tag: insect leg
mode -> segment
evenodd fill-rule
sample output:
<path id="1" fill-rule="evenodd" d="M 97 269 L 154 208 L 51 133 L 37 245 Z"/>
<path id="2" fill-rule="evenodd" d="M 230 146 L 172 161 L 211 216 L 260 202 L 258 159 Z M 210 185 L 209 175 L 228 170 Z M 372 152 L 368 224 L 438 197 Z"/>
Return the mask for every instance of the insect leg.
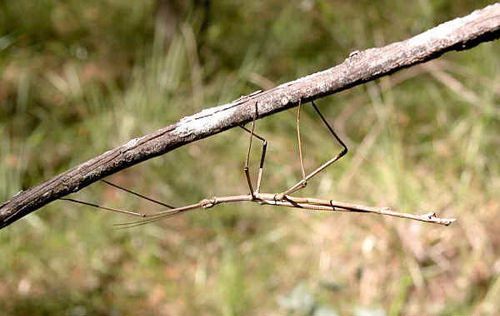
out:
<path id="1" fill-rule="evenodd" d="M 342 150 L 338 154 L 321 165 L 313 171 L 307 175 L 305 175 L 302 158 L 299 123 L 300 118 L 300 114 L 297 115 L 297 126 L 299 145 L 299 154 L 301 162 L 301 166 L 303 175 L 303 179 L 298 182 L 285 191 L 277 195 L 277 199 L 282 199 L 285 195 L 289 195 L 303 188 L 307 185 L 307 181 L 347 154 L 348 150 L 347 146 L 337 134 L 334 130 L 332 126 L 330 125 L 314 102 L 315 101 L 311 101 L 312 105 L 318 115 L 322 121 L 336 141 L 342 146 Z M 299 112 L 300 110 L 300 103 L 299 105 Z"/>

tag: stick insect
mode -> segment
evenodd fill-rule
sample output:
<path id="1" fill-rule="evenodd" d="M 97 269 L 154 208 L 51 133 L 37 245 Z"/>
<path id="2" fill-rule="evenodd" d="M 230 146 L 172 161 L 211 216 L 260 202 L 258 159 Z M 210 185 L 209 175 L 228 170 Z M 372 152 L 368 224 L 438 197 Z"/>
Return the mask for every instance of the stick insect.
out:
<path id="1" fill-rule="evenodd" d="M 315 103 L 311 100 L 311 105 L 323 124 L 327 129 L 332 137 L 342 148 L 340 152 L 322 164 L 311 172 L 307 173 L 304 167 L 300 126 L 300 116 L 303 102 L 299 101 L 296 118 L 296 134 L 298 146 L 298 153 L 302 177 L 299 181 L 282 192 L 274 193 L 261 193 L 261 186 L 268 143 L 265 138 L 255 133 L 256 123 L 258 116 L 258 104 L 255 102 L 255 110 L 250 128 L 240 124 L 240 128 L 249 134 L 249 143 L 244 164 L 243 172 L 248 186 L 248 194 L 226 196 L 207 198 L 193 204 L 177 207 L 136 192 L 106 180 L 100 180 L 105 184 L 117 189 L 161 206 L 165 209 L 155 213 L 148 213 L 112 208 L 89 202 L 70 198 L 60 198 L 62 200 L 85 205 L 107 211 L 124 214 L 141 218 L 140 220 L 115 225 L 124 228 L 142 225 L 177 215 L 188 211 L 200 209 L 209 209 L 219 204 L 243 202 L 253 202 L 264 205 L 287 207 L 317 211 L 368 213 L 402 218 L 444 225 L 450 225 L 455 219 L 437 217 L 435 211 L 419 215 L 398 212 L 386 207 L 379 207 L 367 206 L 337 201 L 306 197 L 291 196 L 307 186 L 308 181 L 345 156 L 348 152 L 348 147 L 335 131 L 332 125 L 328 122 Z M 250 175 L 250 155 L 254 139 L 260 141 L 262 145 L 257 176 L 254 183 Z"/>

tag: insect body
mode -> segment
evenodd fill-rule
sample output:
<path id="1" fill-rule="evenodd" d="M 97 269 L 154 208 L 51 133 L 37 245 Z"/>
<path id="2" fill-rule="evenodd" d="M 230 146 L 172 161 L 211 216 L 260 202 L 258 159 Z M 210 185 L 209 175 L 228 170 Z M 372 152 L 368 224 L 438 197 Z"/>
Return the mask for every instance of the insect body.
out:
<path id="1" fill-rule="evenodd" d="M 265 138 L 255 133 L 256 121 L 258 114 L 258 103 L 255 104 L 255 112 L 250 128 L 240 126 L 245 132 L 249 133 L 249 144 L 243 170 L 249 190 L 248 194 L 207 198 L 193 204 L 177 207 L 149 197 L 105 180 L 100 180 L 105 184 L 167 208 L 154 214 L 112 208 L 85 201 L 69 198 L 60 198 L 63 200 L 93 207 L 108 211 L 139 217 L 141 220 L 116 225 L 125 228 L 145 224 L 193 210 L 211 208 L 219 204 L 241 202 L 255 202 L 262 205 L 282 206 L 319 211 L 340 211 L 345 212 L 368 213 L 405 218 L 426 222 L 448 225 L 452 223 L 455 219 L 438 218 L 434 212 L 418 215 L 397 212 L 385 207 L 374 207 L 336 201 L 304 197 L 296 197 L 291 195 L 307 186 L 308 181 L 347 154 L 348 150 L 347 146 L 337 134 L 313 101 L 311 103 L 315 111 L 336 142 L 340 144 L 342 148 L 339 153 L 319 166 L 311 172 L 306 174 L 303 161 L 302 146 L 300 127 L 300 117 L 302 104 L 299 100 L 296 123 L 298 150 L 302 179 L 284 191 L 276 193 L 264 193 L 260 192 L 263 173 L 268 143 Z M 262 143 L 262 147 L 257 178 L 254 184 L 251 178 L 249 162 L 251 150 L 254 138 Z"/>

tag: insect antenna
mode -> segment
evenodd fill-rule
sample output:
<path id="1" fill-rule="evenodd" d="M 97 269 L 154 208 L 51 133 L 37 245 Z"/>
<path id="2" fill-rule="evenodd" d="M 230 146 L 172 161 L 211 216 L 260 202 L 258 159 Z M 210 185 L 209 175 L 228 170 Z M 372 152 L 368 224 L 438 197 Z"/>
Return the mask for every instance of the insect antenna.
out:
<path id="1" fill-rule="evenodd" d="M 84 205 L 107 211 L 129 215 L 149 219 L 141 221 L 126 223 L 124 224 L 135 224 L 143 222 L 152 222 L 164 217 L 169 217 L 177 214 L 182 212 L 182 208 L 180 210 L 174 206 L 147 196 L 106 180 L 100 180 L 104 183 L 116 189 L 120 190 L 148 201 L 162 206 L 167 208 L 167 210 L 163 210 L 156 213 L 150 214 L 145 213 L 138 211 L 133 211 L 116 208 L 109 207 L 105 206 L 95 203 L 77 199 L 71 198 L 60 198 L 60 200 L 67 201 L 72 203 Z M 171 214 L 168 213 L 172 210 Z"/>

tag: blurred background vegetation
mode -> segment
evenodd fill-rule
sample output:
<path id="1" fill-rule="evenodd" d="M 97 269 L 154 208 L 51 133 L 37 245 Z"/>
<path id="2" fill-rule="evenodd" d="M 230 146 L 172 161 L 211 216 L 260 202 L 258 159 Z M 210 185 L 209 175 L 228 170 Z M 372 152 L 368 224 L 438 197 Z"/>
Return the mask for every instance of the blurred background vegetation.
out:
<path id="1" fill-rule="evenodd" d="M 132 229 L 116 230 L 113 225 L 130 219 L 57 201 L 0 232 L 0 315 L 476 315 L 498 315 L 500 290 L 499 271 L 500 113 L 500 44 L 487 43 L 468 51 L 451 53 L 430 64 L 418 66 L 317 102 L 352 149 L 348 157 L 318 176 L 302 194 L 340 200 L 392 206 L 410 212 L 439 209 L 444 217 L 458 217 L 458 222 L 448 228 L 374 216 L 325 214 L 245 205 L 223 206 Z M 238 1 L 2 0 L 0 4 L 0 200 L 47 179 L 102 152 L 205 108 L 341 63 L 350 52 L 405 39 L 445 21 L 485 6 L 489 1 L 444 0 L 398 1 Z M 112 181 L 180 206 L 209 196 L 247 192 L 242 170 L 248 136 L 236 129 L 190 145 L 109 177 Z M 270 143 L 263 185 L 266 191 L 281 191 L 301 176 L 295 147 L 295 111 L 288 111 L 257 122 L 257 129 Z M 302 120 L 306 167 L 310 170 L 338 150 L 307 105 Z M 74 196 L 120 208 L 154 210 L 158 208 L 97 183 Z"/>

